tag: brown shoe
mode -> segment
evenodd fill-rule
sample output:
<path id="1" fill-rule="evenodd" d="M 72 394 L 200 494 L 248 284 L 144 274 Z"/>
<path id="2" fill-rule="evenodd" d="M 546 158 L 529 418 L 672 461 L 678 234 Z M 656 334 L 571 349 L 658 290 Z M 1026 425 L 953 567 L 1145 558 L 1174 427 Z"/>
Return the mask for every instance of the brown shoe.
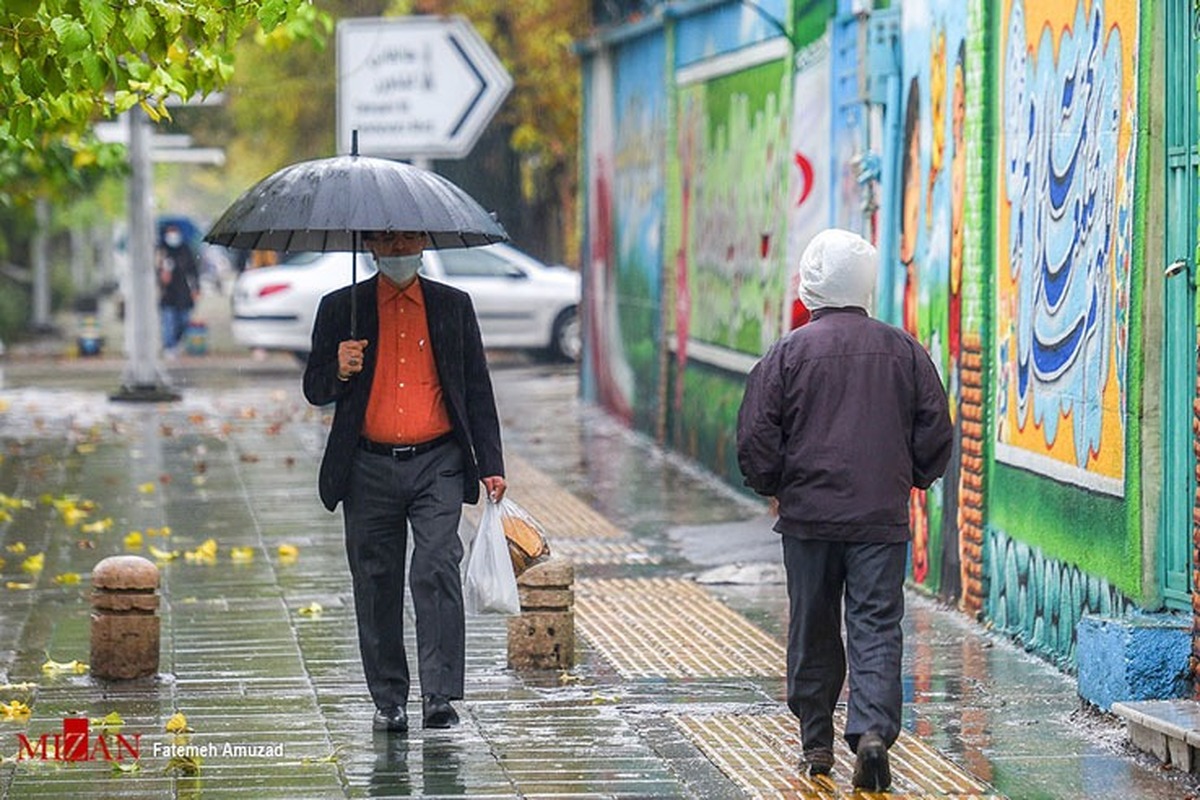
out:
<path id="1" fill-rule="evenodd" d="M 877 733 L 869 732 L 861 736 L 858 742 L 855 767 L 852 782 L 855 788 L 878 792 L 886 791 L 891 786 L 891 779 L 887 745 Z"/>
<path id="2" fill-rule="evenodd" d="M 801 762 L 801 771 L 807 766 L 810 777 L 814 777 L 831 774 L 834 763 L 834 755 L 831 748 L 819 747 L 805 750 Z"/>

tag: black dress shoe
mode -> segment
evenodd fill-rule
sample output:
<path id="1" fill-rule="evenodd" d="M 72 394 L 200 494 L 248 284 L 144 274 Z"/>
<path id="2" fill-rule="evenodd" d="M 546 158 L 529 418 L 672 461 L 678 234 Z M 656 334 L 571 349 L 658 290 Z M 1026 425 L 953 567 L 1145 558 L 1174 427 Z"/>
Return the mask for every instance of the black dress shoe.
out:
<path id="1" fill-rule="evenodd" d="M 872 731 L 861 736 L 858 742 L 855 768 L 852 780 L 853 786 L 858 789 L 864 789 L 870 792 L 884 792 L 890 787 L 891 781 L 888 748 L 882 737 Z"/>
<path id="2" fill-rule="evenodd" d="M 401 707 L 388 710 L 376 710 L 373 719 L 372 726 L 374 731 L 384 731 L 396 733 L 408 731 L 408 722 L 406 710 Z"/>
<path id="3" fill-rule="evenodd" d="M 813 777 L 831 774 L 835 761 L 833 750 L 827 747 L 817 747 L 804 750 L 804 755 L 801 761 L 801 769 L 807 766 L 809 775 Z"/>
<path id="4" fill-rule="evenodd" d="M 441 729 L 453 727 L 459 723 L 459 717 L 446 696 L 435 694 L 423 696 L 423 727 L 428 728 L 436 728 Z"/>

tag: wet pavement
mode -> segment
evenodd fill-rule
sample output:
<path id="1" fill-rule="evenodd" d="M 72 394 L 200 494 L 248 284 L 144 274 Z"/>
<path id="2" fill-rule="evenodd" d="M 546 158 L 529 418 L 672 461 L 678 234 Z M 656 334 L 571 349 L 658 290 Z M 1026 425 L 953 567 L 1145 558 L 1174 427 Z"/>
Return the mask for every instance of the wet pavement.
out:
<path id="1" fill-rule="evenodd" d="M 852 760 L 841 743 L 831 783 L 797 774 L 798 730 L 782 702 L 785 595 L 765 507 L 579 401 L 574 370 L 501 353 L 493 360 L 513 496 L 546 525 L 555 552 L 575 562 L 578 666 L 568 672 L 517 673 L 507 669 L 505 619 L 473 616 L 468 622 L 467 694 L 457 729 L 386 736 L 370 732 L 372 706 L 362 681 L 339 515 L 326 513 L 316 499 L 315 477 L 328 419 L 299 396 L 300 367 L 285 357 L 188 356 L 166 367 L 183 400 L 167 405 L 119 404 L 106 399 L 119 383 L 120 359 L 22 358 L 16 350 L 0 367 L 0 520 L 0 647 L 0 794 L 7 798 L 340 798 L 351 797 L 639 798 L 848 797 Z M 1072 680 L 928 598 L 910 594 L 906 626 L 904 734 L 893 753 L 896 797 L 1173 798 L 1200 796 L 1193 778 L 1167 771 L 1128 748 L 1120 721 L 1081 709 Z M 162 661 L 158 678 L 109 685 L 64 665 L 89 659 L 88 573 L 102 557 L 132 552 L 157 561 L 161 571 Z M 68 718 L 89 718 L 93 737 L 114 711 L 137 759 L 113 745 L 109 760 L 95 746 L 88 761 L 55 759 L 54 742 Z M 188 731 L 166 731 L 176 711 L 184 714 Z M 44 733 L 47 759 L 35 752 Z"/>

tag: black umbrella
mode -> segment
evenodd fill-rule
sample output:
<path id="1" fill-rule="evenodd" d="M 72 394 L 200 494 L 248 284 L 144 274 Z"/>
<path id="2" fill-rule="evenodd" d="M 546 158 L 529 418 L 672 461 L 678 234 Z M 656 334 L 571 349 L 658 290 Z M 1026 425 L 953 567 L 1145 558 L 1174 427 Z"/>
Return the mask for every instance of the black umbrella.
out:
<path id="1" fill-rule="evenodd" d="M 361 234 L 370 231 L 414 231 L 427 233 L 434 249 L 463 248 L 505 241 L 509 238 L 501 224 L 462 189 L 436 173 L 407 164 L 380 158 L 350 155 L 298 163 L 278 170 L 249 189 L 227 209 L 204 238 L 209 242 L 234 248 L 291 251 L 348 251 L 357 254 L 361 249 Z M 352 291 L 351 337 L 355 326 L 355 303 Z"/>

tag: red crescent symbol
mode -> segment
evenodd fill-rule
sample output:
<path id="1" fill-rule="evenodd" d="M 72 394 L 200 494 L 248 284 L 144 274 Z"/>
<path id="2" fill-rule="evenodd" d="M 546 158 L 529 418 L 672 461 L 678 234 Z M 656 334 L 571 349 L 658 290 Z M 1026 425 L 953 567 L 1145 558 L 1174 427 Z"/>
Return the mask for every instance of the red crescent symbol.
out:
<path id="1" fill-rule="evenodd" d="M 796 165 L 800 170 L 803 182 L 803 187 L 798 201 L 797 206 L 803 205 L 811 193 L 814 185 L 814 170 L 811 162 L 802 154 L 796 153 L 794 159 Z"/>

